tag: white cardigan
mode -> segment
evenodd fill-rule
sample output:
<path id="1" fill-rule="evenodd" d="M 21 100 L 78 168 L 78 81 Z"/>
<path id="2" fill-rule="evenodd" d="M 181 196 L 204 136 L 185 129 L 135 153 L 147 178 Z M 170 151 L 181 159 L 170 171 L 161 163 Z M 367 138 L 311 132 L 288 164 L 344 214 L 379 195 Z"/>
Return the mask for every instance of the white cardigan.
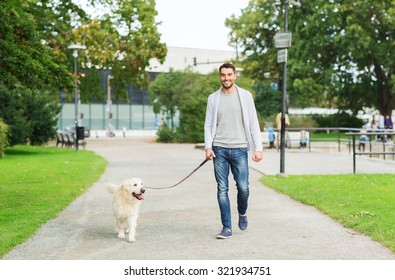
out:
<path id="1" fill-rule="evenodd" d="M 248 143 L 248 149 L 253 152 L 258 151 L 263 151 L 262 138 L 258 120 L 255 106 L 252 94 L 248 91 L 236 86 L 238 93 L 241 105 L 243 116 L 243 121 L 246 135 Z M 205 149 L 212 148 L 213 141 L 216 134 L 217 122 L 217 116 L 220 96 L 221 92 L 221 88 L 210 95 L 208 99 L 204 129 Z"/>

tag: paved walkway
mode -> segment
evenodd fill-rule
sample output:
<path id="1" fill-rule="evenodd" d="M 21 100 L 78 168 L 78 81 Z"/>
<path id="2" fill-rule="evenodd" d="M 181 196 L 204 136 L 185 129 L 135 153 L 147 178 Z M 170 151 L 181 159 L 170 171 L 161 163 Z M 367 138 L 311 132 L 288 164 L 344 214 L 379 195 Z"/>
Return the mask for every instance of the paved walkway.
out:
<path id="1" fill-rule="evenodd" d="M 167 144 L 155 143 L 152 138 L 133 137 L 124 139 L 89 139 L 87 148 L 96 152 L 108 160 L 109 165 L 102 177 L 83 195 L 70 204 L 59 216 L 42 226 L 32 238 L 9 253 L 3 259 L 36 260 L 112 260 L 192 260 L 264 259 L 271 260 L 395 260 L 395 254 L 369 238 L 344 227 L 318 211 L 312 207 L 301 204 L 262 185 L 258 181 L 262 174 L 277 174 L 279 170 L 279 152 L 266 149 L 263 162 L 251 164 L 250 184 L 251 194 L 248 214 L 250 223 L 247 232 L 241 232 L 237 227 L 235 200 L 235 187 L 230 192 L 233 209 L 234 237 L 227 240 L 217 240 L 215 236 L 221 227 L 216 199 L 216 190 L 211 161 L 205 165 L 189 179 L 176 188 L 164 190 L 147 190 L 145 199 L 142 203 L 135 245 L 116 238 L 111 205 L 111 197 L 104 187 L 105 182 L 119 183 L 130 177 L 141 177 L 148 187 L 163 187 L 174 184 L 196 167 L 204 158 L 203 151 L 190 144 Z M 289 174 L 327 174 L 352 173 L 352 159 L 348 152 L 334 153 L 324 153 L 292 150 L 285 153 L 285 172 Z M 395 173 L 394 160 L 383 161 L 359 157 L 356 170 L 360 173 Z"/>

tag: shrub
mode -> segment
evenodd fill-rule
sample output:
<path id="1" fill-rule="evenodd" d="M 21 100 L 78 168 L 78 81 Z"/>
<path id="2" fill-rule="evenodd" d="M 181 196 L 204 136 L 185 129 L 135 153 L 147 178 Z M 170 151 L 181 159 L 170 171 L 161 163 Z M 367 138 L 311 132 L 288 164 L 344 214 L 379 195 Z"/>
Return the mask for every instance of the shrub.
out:
<path id="1" fill-rule="evenodd" d="M 345 112 L 335 114 L 331 115 L 312 115 L 313 121 L 314 119 L 317 123 L 319 127 L 338 127 L 355 128 L 359 128 L 363 126 L 364 122 L 364 121 L 354 116 L 352 116 Z"/>
<path id="2" fill-rule="evenodd" d="M 168 126 L 167 125 L 163 125 L 161 126 L 160 126 L 157 132 L 157 136 L 158 136 L 157 140 L 158 142 L 169 143 L 175 142 L 176 135 L 174 131 Z"/>
<path id="3" fill-rule="evenodd" d="M 317 123 L 311 116 L 305 115 L 299 115 L 297 116 L 293 115 L 289 115 L 291 126 L 291 127 L 306 128 L 313 127 L 317 127 Z"/>
<path id="4" fill-rule="evenodd" d="M 0 101 L 1 107 L 0 115 L 9 127 L 9 144 L 12 146 L 18 144 L 25 144 L 30 141 L 31 145 L 42 145 L 54 138 L 56 131 L 55 129 L 59 112 L 61 107 L 56 101 L 51 98 L 48 92 L 28 89 L 21 87 L 10 90 L 4 86 L 0 86 Z"/>

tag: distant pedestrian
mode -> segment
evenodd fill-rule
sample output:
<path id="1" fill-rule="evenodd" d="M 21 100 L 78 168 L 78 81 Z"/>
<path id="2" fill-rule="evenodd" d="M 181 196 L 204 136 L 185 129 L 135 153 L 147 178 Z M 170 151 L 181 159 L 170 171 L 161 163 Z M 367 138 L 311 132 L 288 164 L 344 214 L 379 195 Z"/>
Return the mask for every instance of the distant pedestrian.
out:
<path id="1" fill-rule="evenodd" d="M 165 120 L 163 119 L 165 118 L 161 118 L 161 121 L 159 127 L 163 127 L 167 126 L 167 124 Z"/>
<path id="2" fill-rule="evenodd" d="M 268 130 L 268 134 L 269 148 L 274 150 L 275 146 L 274 142 L 276 137 L 274 131 L 275 130 L 271 127 L 269 127 Z"/>
<path id="3" fill-rule="evenodd" d="M 386 115 L 384 121 L 384 129 L 393 129 L 393 125 L 392 118 L 388 115 Z"/>
<path id="4" fill-rule="evenodd" d="M 358 150 L 364 152 L 365 150 L 365 146 L 368 140 L 368 138 L 366 134 L 365 135 L 366 131 L 362 130 L 361 133 L 364 133 L 360 135 L 359 139 L 359 143 Z"/>
<path id="5" fill-rule="evenodd" d="M 309 140 L 308 141 L 308 137 L 307 134 L 305 130 L 301 130 L 300 141 L 300 148 L 303 149 L 307 147 L 307 144 Z"/>
<path id="6" fill-rule="evenodd" d="M 290 127 L 290 121 L 287 113 L 285 113 L 285 118 L 284 116 L 285 121 L 285 134 L 284 132 L 285 140 L 284 138 L 285 143 L 285 147 L 286 147 L 290 146 L 290 142 L 288 130 L 286 130 L 286 128 Z M 277 114 L 276 118 L 276 122 L 278 133 L 277 131 L 278 136 L 278 140 L 281 144 L 281 129 L 282 125 L 281 121 L 282 117 L 282 112 L 281 112 Z"/>

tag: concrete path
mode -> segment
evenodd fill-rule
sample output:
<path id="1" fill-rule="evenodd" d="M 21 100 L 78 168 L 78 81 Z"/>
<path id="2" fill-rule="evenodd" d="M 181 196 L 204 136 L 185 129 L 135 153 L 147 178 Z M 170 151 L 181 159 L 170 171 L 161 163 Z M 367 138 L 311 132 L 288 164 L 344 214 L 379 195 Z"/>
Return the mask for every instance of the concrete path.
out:
<path id="1" fill-rule="evenodd" d="M 344 227 L 312 207 L 301 204 L 262 185 L 258 181 L 262 174 L 277 174 L 279 170 L 279 152 L 266 149 L 263 162 L 257 164 L 251 162 L 250 184 L 249 227 L 246 232 L 241 232 L 237 227 L 235 196 L 235 186 L 230 192 L 233 211 L 234 237 L 227 240 L 217 240 L 215 236 L 221 228 L 216 196 L 216 188 L 211 161 L 205 165 L 180 186 L 165 190 L 147 190 L 146 197 L 141 206 L 139 222 L 137 229 L 137 242 L 133 244 L 116 238 L 114 220 L 112 215 L 111 196 L 104 187 L 105 182 L 119 183 L 130 177 L 141 177 L 147 187 L 165 187 L 176 183 L 198 165 L 204 158 L 204 152 L 191 144 L 165 144 L 155 143 L 152 138 L 133 137 L 124 139 L 89 139 L 87 148 L 94 151 L 108 160 L 109 165 L 102 177 L 83 195 L 70 204 L 59 216 L 42 226 L 32 238 L 9 253 L 3 259 L 32 260 L 133 260 L 230 260 L 245 259 L 264 260 L 395 260 L 395 254 L 369 238 Z M 323 153 L 291 150 L 286 152 L 286 174 L 327 174 L 352 173 L 352 157 L 347 153 Z M 362 157 L 358 160 L 358 173 L 394 173 L 395 168 L 394 161 L 373 160 Z"/>

